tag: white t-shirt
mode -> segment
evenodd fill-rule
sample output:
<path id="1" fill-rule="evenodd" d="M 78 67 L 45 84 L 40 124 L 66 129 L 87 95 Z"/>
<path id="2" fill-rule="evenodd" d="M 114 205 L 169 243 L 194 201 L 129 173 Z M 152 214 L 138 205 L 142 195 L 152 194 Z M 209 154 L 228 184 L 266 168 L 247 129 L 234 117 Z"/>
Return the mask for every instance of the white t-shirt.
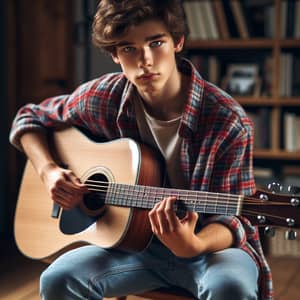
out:
<path id="1" fill-rule="evenodd" d="M 174 119 L 166 121 L 156 119 L 148 114 L 143 104 L 141 99 L 136 99 L 135 104 L 136 114 L 138 126 L 143 143 L 144 142 L 150 145 L 155 148 L 158 148 L 164 158 L 166 164 L 168 179 L 170 186 L 176 188 L 186 188 L 185 181 L 182 172 L 180 168 L 180 151 L 182 142 L 182 138 L 178 134 L 180 124 L 182 116 L 177 117 Z"/>

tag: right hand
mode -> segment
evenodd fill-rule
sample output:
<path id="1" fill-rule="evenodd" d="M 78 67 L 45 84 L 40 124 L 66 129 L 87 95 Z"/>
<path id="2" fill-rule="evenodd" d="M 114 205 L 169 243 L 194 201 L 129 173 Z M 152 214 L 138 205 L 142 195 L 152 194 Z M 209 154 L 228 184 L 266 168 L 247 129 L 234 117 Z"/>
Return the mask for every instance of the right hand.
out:
<path id="1" fill-rule="evenodd" d="M 79 179 L 72 171 L 67 169 L 63 169 L 53 162 L 48 164 L 43 167 L 40 173 L 41 178 L 46 187 L 51 199 L 64 209 L 69 210 L 77 206 L 82 200 L 84 194 L 88 193 L 88 189 L 85 185 L 81 183 Z"/>

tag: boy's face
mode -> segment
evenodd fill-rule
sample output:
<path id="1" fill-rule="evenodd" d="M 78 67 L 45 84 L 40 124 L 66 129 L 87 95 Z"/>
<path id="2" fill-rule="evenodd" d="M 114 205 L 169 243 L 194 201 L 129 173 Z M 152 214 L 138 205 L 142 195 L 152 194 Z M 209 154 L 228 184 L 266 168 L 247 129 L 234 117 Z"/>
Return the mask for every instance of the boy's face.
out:
<path id="1" fill-rule="evenodd" d="M 130 29 L 126 35 L 119 39 L 116 48 L 116 53 L 112 55 L 114 62 L 120 64 L 124 74 L 137 88 L 141 95 L 155 96 L 161 94 L 164 89 L 168 89 L 174 85 L 174 80 L 178 80 L 175 56 L 175 52 L 179 52 L 182 50 L 184 38 L 183 37 L 177 45 L 174 45 L 174 42 L 163 22 L 156 20 L 148 20 Z"/>

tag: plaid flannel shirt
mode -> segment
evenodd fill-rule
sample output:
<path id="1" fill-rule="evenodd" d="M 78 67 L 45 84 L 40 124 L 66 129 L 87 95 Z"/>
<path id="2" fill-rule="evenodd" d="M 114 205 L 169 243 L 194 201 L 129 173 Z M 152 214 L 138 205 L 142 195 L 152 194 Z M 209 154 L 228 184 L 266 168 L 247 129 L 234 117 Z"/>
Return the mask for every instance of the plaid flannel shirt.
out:
<path id="1" fill-rule="evenodd" d="M 196 190 L 235 194 L 252 195 L 255 191 L 252 164 L 253 133 L 252 124 L 240 105 L 226 93 L 212 84 L 204 80 L 193 66 L 184 58 L 177 64 L 180 71 L 190 76 L 190 88 L 182 118 L 179 133 L 183 139 L 181 150 L 181 169 L 191 190 Z M 130 137 L 138 142 L 141 140 L 138 130 L 135 114 L 133 100 L 136 95 L 135 87 L 130 83 L 122 73 L 111 73 L 81 85 L 71 95 L 64 95 L 48 98 L 38 105 L 28 104 L 21 108 L 15 118 L 10 135 L 10 140 L 17 148 L 22 149 L 18 138 L 26 131 L 53 129 L 63 126 L 75 126 L 87 131 L 95 137 L 107 140 L 116 139 L 122 137 Z M 260 299 L 269 300 L 273 298 L 272 278 L 271 272 L 263 253 L 257 227 L 251 225 L 249 221 L 243 217 L 216 215 L 206 216 L 204 223 L 219 222 L 230 228 L 234 234 L 236 247 L 243 249 L 253 257 L 260 271 L 259 287 L 260 291 Z"/>

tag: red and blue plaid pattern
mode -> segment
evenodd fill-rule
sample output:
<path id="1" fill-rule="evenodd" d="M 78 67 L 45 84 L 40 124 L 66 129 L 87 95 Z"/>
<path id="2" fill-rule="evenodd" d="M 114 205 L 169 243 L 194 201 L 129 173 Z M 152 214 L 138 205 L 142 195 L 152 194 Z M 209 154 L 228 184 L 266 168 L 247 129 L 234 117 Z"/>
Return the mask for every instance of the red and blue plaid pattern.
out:
<path id="1" fill-rule="evenodd" d="M 191 79 L 188 98 L 184 100 L 186 104 L 179 133 L 183 138 L 181 153 L 181 168 L 190 189 L 197 190 L 249 195 L 255 193 L 252 165 L 253 131 L 251 122 L 240 105 L 226 93 L 203 79 L 191 64 L 186 60 L 182 59 L 178 66 L 181 72 L 189 75 Z M 78 87 L 72 94 L 54 97 L 44 100 L 40 105 L 28 104 L 20 109 L 14 121 L 11 132 L 10 139 L 15 146 L 21 149 L 19 138 L 25 131 L 53 129 L 68 125 L 79 127 L 87 131 L 93 136 L 101 139 L 110 140 L 122 137 L 130 137 L 140 143 L 140 137 L 137 125 L 133 102 L 136 96 L 136 89 L 126 78 L 122 73 L 111 73 L 86 83 Z M 212 222 L 219 222 L 231 228 L 235 235 L 235 246 L 244 249 L 253 257 L 260 269 L 260 299 L 271 300 L 273 296 L 272 279 L 270 270 L 263 253 L 257 228 L 251 225 L 248 220 L 243 217 L 225 216 L 215 216 L 205 217 L 205 224 Z"/>

